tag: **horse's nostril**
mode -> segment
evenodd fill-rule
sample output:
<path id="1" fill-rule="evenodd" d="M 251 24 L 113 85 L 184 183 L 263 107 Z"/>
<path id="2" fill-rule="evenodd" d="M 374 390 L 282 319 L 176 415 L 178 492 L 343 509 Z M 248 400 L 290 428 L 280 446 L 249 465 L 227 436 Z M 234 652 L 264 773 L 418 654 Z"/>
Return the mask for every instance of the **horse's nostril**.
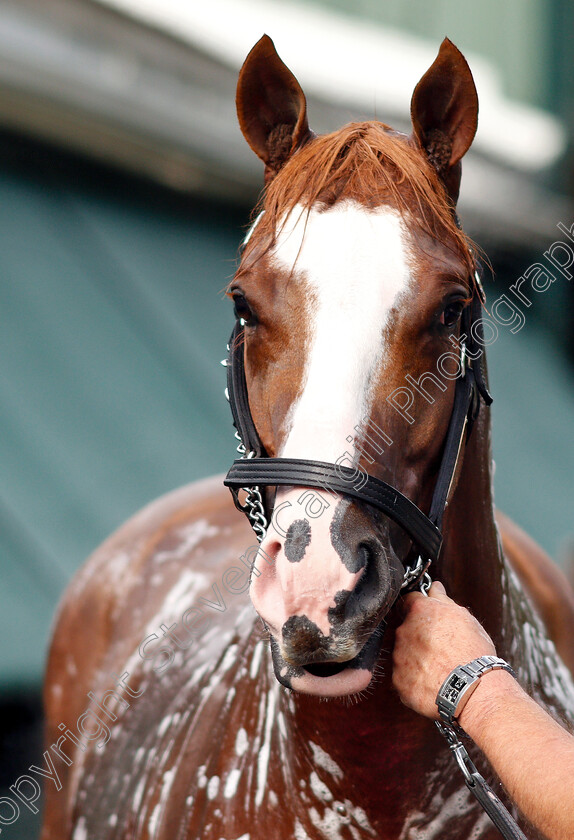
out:
<path id="1" fill-rule="evenodd" d="M 366 568 L 373 557 L 375 553 L 372 548 L 368 543 L 362 542 L 358 544 L 357 553 L 357 568 L 362 569 Z"/>

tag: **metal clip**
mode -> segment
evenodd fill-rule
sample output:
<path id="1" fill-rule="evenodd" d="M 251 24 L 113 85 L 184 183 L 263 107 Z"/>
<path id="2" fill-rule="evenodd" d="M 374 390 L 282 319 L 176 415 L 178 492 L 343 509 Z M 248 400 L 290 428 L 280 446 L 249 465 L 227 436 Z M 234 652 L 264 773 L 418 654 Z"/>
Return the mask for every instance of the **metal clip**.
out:
<path id="1" fill-rule="evenodd" d="M 460 347 L 460 360 L 461 378 L 464 378 L 466 374 L 466 369 L 471 366 L 471 361 L 467 354 L 466 350 L 466 346 L 465 342 L 461 342 Z"/>
<path id="2" fill-rule="evenodd" d="M 480 774 L 457 735 L 456 731 L 450 724 L 435 721 L 437 727 L 446 740 L 464 776 L 466 786 L 477 800 L 505 840 L 528 840 L 525 836 L 511 815 L 485 780 Z"/>
<path id="3" fill-rule="evenodd" d="M 481 276 L 479 271 L 475 269 L 474 273 L 474 277 L 475 285 L 479 293 L 479 297 L 483 305 L 486 301 L 486 296 L 484 290 L 481 279 Z"/>
<path id="4" fill-rule="evenodd" d="M 420 554 L 414 567 L 406 567 L 403 580 L 401 587 L 403 589 L 410 585 L 423 571 L 424 566 L 424 562 Z"/>
<path id="5" fill-rule="evenodd" d="M 452 727 L 435 720 L 435 724 L 448 743 L 449 747 L 455 758 L 468 786 L 473 787 L 475 784 L 475 776 L 478 772 L 467 751 Z"/>

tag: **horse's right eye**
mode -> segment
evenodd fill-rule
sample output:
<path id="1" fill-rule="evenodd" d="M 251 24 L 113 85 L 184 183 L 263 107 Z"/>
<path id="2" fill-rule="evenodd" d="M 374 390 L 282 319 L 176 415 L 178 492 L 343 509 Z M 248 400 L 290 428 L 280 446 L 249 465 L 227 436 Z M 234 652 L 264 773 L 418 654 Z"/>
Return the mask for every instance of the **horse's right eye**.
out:
<path id="1" fill-rule="evenodd" d="M 233 295 L 234 310 L 235 316 L 238 320 L 243 320 L 246 324 L 253 320 L 253 313 L 244 295 L 238 292 L 234 292 Z"/>

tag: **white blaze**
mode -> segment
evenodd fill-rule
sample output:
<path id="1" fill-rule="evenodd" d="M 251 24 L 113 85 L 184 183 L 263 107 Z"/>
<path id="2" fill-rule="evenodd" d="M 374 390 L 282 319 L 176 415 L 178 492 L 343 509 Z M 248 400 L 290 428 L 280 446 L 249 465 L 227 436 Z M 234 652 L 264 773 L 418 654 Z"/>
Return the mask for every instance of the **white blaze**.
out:
<path id="1" fill-rule="evenodd" d="M 355 435 L 354 428 L 369 412 L 372 400 L 371 387 L 374 375 L 384 363 L 385 331 L 389 316 L 409 287 L 411 280 L 408 261 L 409 254 L 404 226 L 399 214 L 391 208 L 381 207 L 370 210 L 351 200 L 342 202 L 323 212 L 295 207 L 280 231 L 273 253 L 275 264 L 289 273 L 294 266 L 296 275 L 309 292 L 309 328 L 310 336 L 302 394 L 290 411 L 288 436 L 281 456 L 333 461 L 353 449 L 347 438 Z"/>

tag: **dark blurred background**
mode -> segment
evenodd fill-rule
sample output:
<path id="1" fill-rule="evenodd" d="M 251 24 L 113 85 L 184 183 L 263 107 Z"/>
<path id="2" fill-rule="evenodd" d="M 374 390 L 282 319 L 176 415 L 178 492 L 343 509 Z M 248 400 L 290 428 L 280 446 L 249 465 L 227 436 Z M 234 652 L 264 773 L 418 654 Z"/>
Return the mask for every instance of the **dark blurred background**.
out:
<path id="1" fill-rule="evenodd" d="M 222 292 L 233 272 L 237 250 L 262 182 L 261 168 L 236 128 L 234 97 L 237 72 L 250 47 L 266 31 L 307 92 L 312 127 L 328 132 L 351 119 L 375 117 L 407 131 L 410 94 L 447 34 L 466 55 L 475 75 L 481 106 L 478 138 L 465 163 L 460 209 L 465 227 L 490 257 L 495 272 L 487 292 L 492 302 L 560 237 L 556 223 L 574 224 L 574 6 L 567 0 L 462 0 L 300 0 L 211 0 L 206 4 L 174 0 L 0 0 L 0 526 L 0 798 L 41 754 L 41 681 L 52 620 L 61 591 L 87 555 L 118 525 L 147 502 L 178 485 L 226 469 L 235 452 L 221 366 L 232 316 Z M 574 469 L 573 285 L 560 278 L 525 311 L 526 325 L 516 335 L 504 328 L 488 352 L 494 403 L 494 444 L 497 502 L 564 565 L 573 553 L 572 484 Z M 18 821 L 2 828 L 7 838 L 35 838 L 39 819 L 23 808 Z"/>

